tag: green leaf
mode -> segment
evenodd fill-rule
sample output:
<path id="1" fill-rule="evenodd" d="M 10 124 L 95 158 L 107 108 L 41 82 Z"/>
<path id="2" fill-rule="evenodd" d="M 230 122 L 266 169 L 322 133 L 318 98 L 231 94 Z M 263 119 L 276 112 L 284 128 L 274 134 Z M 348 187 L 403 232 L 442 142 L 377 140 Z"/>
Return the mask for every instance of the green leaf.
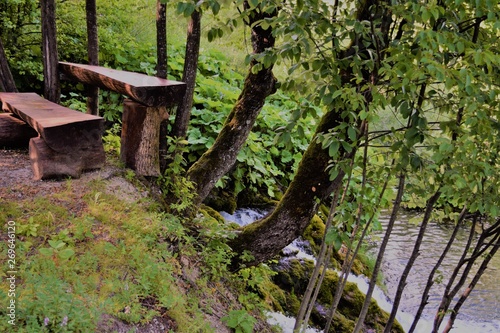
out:
<path id="1" fill-rule="evenodd" d="M 40 248 L 39 251 L 42 255 L 48 256 L 52 256 L 54 252 L 55 251 L 51 248 Z"/>
<path id="2" fill-rule="evenodd" d="M 65 260 L 68 259 L 75 254 L 75 251 L 72 249 L 70 247 L 59 252 L 58 255 L 60 258 Z"/>
<path id="3" fill-rule="evenodd" d="M 336 168 L 331 170 L 329 176 L 329 180 L 332 181 L 336 179 L 339 173 L 339 170 Z"/>
<path id="4" fill-rule="evenodd" d="M 66 245 L 63 241 L 59 240 L 55 241 L 53 240 L 49 240 L 48 242 L 51 247 L 55 249 L 59 249 L 65 246 Z"/>
<path id="5" fill-rule="evenodd" d="M 339 149 L 340 145 L 339 141 L 334 141 L 330 143 L 329 150 L 329 156 L 333 158 L 334 157 L 336 157 Z"/>
<path id="6" fill-rule="evenodd" d="M 404 119 L 406 119 L 410 116 L 411 112 L 411 108 L 409 106 L 407 101 L 403 101 L 400 105 L 400 109 L 399 107 L 402 116 L 403 116 Z"/>
<path id="7" fill-rule="evenodd" d="M 210 4 L 212 4 L 211 8 L 214 15 L 217 15 L 219 12 L 221 7 L 218 1 L 215 1 Z"/>
<path id="8" fill-rule="evenodd" d="M 352 127 L 349 127 L 348 130 L 348 135 L 349 139 L 353 142 L 356 141 L 357 137 L 356 129 Z"/>

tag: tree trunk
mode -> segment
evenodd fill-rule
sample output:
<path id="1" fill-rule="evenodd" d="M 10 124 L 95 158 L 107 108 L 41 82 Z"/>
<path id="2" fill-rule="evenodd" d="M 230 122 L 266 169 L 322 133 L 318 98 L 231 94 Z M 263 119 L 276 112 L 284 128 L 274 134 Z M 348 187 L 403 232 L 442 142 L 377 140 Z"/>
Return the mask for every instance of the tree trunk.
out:
<path id="1" fill-rule="evenodd" d="M 334 180 L 330 180 L 328 168 L 332 161 L 327 150 L 323 149 L 314 136 L 302 159 L 293 180 L 274 211 L 268 216 L 243 228 L 241 233 L 234 239 L 230 241 L 230 245 L 238 254 L 248 250 L 254 258 L 251 262 L 246 262 L 245 265 L 255 265 L 271 258 L 303 233 L 311 219 L 317 211 L 319 202 L 325 199 L 341 185 L 344 173 L 341 169 Z M 345 110 L 334 108 L 324 115 L 316 131 L 316 135 L 326 132 L 348 121 L 341 116 Z M 362 3 L 358 11 L 358 21 L 373 20 L 383 15 L 382 23 L 380 28 L 385 36 L 388 30 L 387 19 L 388 15 L 384 12 L 372 14 L 369 10 L 373 4 L 371 0 Z M 346 59 L 355 53 L 367 53 L 367 45 L 362 38 L 355 38 L 352 45 L 347 49 L 339 53 L 339 59 Z M 363 80 L 357 83 L 357 87 L 361 88 L 368 82 L 373 85 L 377 80 L 377 69 L 363 70 Z M 339 74 L 342 85 L 351 85 L 353 79 L 357 76 L 350 67 L 341 70 Z M 352 145 L 352 150 L 348 153 L 341 147 L 336 163 L 353 156 L 356 151 L 356 147 Z M 369 104 L 372 98 L 370 89 L 364 91 L 365 105 Z M 353 121 L 350 125 L 359 129 L 358 133 L 362 132 L 359 121 Z M 236 258 L 233 264 L 234 269 L 238 263 Z M 345 138 L 347 143 L 352 144 L 347 138 Z"/>
<path id="2" fill-rule="evenodd" d="M 212 147 L 207 151 L 200 158 L 187 172 L 187 177 L 194 182 L 197 195 L 195 203 L 199 205 L 204 200 L 220 178 L 229 171 L 236 161 L 236 157 L 246 140 L 256 119 L 269 95 L 275 92 L 277 81 L 272 72 L 273 65 L 268 68 L 264 68 L 254 74 L 250 68 L 244 83 L 243 90 Z M 275 40 L 271 28 L 264 30 L 258 24 L 254 24 L 267 17 L 275 16 L 278 12 L 268 13 L 261 13 L 256 11 L 251 13 L 249 24 L 252 28 L 252 44 L 254 53 L 261 53 L 266 49 L 274 46 Z M 255 64 L 255 60 L 251 65 Z"/>
<path id="3" fill-rule="evenodd" d="M 44 84 L 44 97 L 49 100 L 55 103 L 59 103 L 60 97 L 60 88 L 58 70 L 58 59 L 56 33 L 56 5 L 55 0 L 41 0 L 42 37 L 43 66 Z"/>
<path id="4" fill-rule="evenodd" d="M 201 34 L 201 12 L 194 11 L 191 16 L 188 27 L 183 77 L 182 81 L 186 83 L 186 91 L 180 105 L 178 106 L 174 125 L 172 131 L 172 136 L 177 137 L 185 137 L 186 135 L 192 106 L 197 72 L 197 68 Z"/>
<path id="5" fill-rule="evenodd" d="M 245 227 L 239 235 L 229 243 L 234 251 L 241 253 L 245 250 L 249 251 L 254 258 L 253 262 L 247 262 L 246 265 L 253 265 L 269 259 L 302 234 L 312 218 L 317 211 L 319 203 L 326 198 L 341 185 L 344 172 L 340 171 L 336 178 L 332 182 L 327 168 L 330 161 L 329 151 L 322 148 L 322 144 L 313 139 L 303 156 L 293 180 L 275 210 L 267 217 Z M 323 118 L 317 129 L 315 134 L 328 132 L 328 130 L 337 126 L 344 121 L 340 112 L 329 111 Z M 354 150 L 348 155 L 345 151 L 340 154 L 345 158 L 353 154 Z"/>
<path id="6" fill-rule="evenodd" d="M 87 31 L 88 45 L 88 59 L 89 65 L 99 66 L 99 60 L 98 55 L 99 51 L 98 40 L 97 17 L 96 8 L 96 0 L 86 0 Z M 87 86 L 87 114 L 97 115 L 99 114 L 98 107 L 98 100 L 99 88 L 95 86 Z"/>
<path id="7" fill-rule="evenodd" d="M 0 90 L 6 92 L 18 92 L 11 72 L 9 67 L 8 60 L 5 53 L 2 41 L 0 40 Z"/>
<path id="8" fill-rule="evenodd" d="M 159 0 L 157 0 L 156 22 L 157 44 L 157 64 L 156 69 L 157 73 L 156 76 L 164 79 L 167 78 L 167 38 L 166 23 L 167 25 L 166 16 L 166 3 L 163 3 Z M 160 173 L 164 172 L 167 166 L 167 162 L 165 158 L 168 149 L 166 137 L 168 133 L 168 118 L 162 121 L 159 126 L 160 130 L 159 135 L 159 159 Z"/>
<path id="9" fill-rule="evenodd" d="M 438 190 L 432 197 L 428 199 L 425 212 L 419 231 L 418 235 L 415 241 L 413 249 L 410 257 L 400 278 L 394 300 L 390 315 L 383 333 L 390 333 L 392 329 L 396 316 L 403 293 L 406 286 L 406 281 L 413 266 L 416 260 L 420 253 L 420 248 L 422 244 L 423 238 L 433 210 L 435 205 L 441 194 L 442 193 Z"/>
<path id="10" fill-rule="evenodd" d="M 157 2 L 156 24 L 157 32 L 157 68 L 156 66 L 157 73 L 157 77 L 163 78 L 167 78 L 167 44 L 166 21 L 166 3 L 163 3 L 159 0 Z"/>

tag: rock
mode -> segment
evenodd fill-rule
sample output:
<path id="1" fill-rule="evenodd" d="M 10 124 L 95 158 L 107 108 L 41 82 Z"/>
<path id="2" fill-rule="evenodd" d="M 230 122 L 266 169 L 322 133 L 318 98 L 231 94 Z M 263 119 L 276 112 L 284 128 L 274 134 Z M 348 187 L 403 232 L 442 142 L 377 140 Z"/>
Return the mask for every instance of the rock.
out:
<path id="1" fill-rule="evenodd" d="M 286 314 L 293 316 L 297 314 L 300 301 L 307 287 L 310 274 L 314 267 L 312 262 L 292 259 L 273 268 L 278 272 L 272 279 L 277 288 L 268 289 L 272 298 L 277 301 Z M 347 332 L 352 331 L 364 301 L 365 296 L 357 287 L 354 283 L 347 282 L 346 286 L 333 322 L 331 332 Z M 327 272 L 319 293 L 316 307 L 311 316 L 311 325 L 322 327 L 326 322 L 326 314 L 333 300 L 333 295 L 338 283 L 338 276 L 335 271 L 331 270 Z M 379 308 L 376 302 L 372 300 L 366 320 L 366 330 L 382 331 L 388 318 L 388 314 Z M 396 333 L 404 332 L 400 325 L 396 323 L 392 331 Z M 283 290 L 286 296 L 285 298 L 280 294 Z"/>

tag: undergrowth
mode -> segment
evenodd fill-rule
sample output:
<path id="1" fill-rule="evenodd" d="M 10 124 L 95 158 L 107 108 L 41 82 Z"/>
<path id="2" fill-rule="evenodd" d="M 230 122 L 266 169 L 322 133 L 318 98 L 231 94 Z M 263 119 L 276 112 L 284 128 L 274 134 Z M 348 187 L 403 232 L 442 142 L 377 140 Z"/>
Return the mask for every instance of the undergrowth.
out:
<path id="1" fill-rule="evenodd" d="M 227 326 L 250 333 L 257 321 L 263 322 L 261 311 L 264 306 L 251 288 L 254 280 L 230 273 L 227 268 L 233 254 L 224 241 L 234 235 L 208 210 L 202 210 L 194 219 L 184 220 L 178 210 L 190 202 L 189 197 L 179 206 L 182 200 L 173 205 L 170 212 L 159 209 L 159 205 L 147 198 L 131 201 L 121 195 L 108 192 L 106 179 L 96 179 L 85 185 L 83 192 L 75 179 L 66 181 L 59 191 L 43 196 L 10 202 L 0 202 L 0 219 L 6 230 L 8 220 L 16 223 L 16 298 L 15 332 L 96 332 L 102 330 L 103 314 L 130 325 L 146 324 L 154 318 L 168 318 L 172 324 L 172 332 L 216 332 L 208 317 L 223 319 Z M 8 283 L 2 283 L 0 289 L 0 304 L 9 304 Z M 8 246 L 6 241 L 1 241 L 1 267 L 6 267 Z M 7 320 L 1 320 L 0 327 L 1 332 L 14 332 Z M 6 307 L 1 307 L 0 316 L 6 318 Z M 3 282 L 7 276 L 4 270 L 1 274 Z M 214 315 L 213 308 L 220 309 Z"/>

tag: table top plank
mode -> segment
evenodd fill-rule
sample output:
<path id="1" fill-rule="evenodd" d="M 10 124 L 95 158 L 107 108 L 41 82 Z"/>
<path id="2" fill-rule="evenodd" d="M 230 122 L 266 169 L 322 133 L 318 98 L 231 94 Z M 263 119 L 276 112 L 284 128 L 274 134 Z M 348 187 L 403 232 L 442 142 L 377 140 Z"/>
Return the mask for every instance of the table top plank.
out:
<path id="1" fill-rule="evenodd" d="M 60 72 L 70 79 L 120 93 L 126 95 L 132 99 L 147 106 L 157 107 L 160 106 L 172 106 L 178 103 L 183 97 L 186 87 L 185 82 L 174 81 L 151 76 L 145 74 L 113 69 L 100 66 L 87 65 L 64 62 L 59 62 L 59 68 Z"/>
<path id="2" fill-rule="evenodd" d="M 38 132 L 41 137 L 46 141 L 47 145 L 56 151 L 67 152 L 71 150 L 70 146 L 73 147 L 88 147 L 102 144 L 101 137 L 104 124 L 104 118 L 84 113 L 67 108 L 47 100 L 35 93 L 8 93 L 0 92 L 0 100 L 4 111 L 11 112 L 27 123 Z"/>

